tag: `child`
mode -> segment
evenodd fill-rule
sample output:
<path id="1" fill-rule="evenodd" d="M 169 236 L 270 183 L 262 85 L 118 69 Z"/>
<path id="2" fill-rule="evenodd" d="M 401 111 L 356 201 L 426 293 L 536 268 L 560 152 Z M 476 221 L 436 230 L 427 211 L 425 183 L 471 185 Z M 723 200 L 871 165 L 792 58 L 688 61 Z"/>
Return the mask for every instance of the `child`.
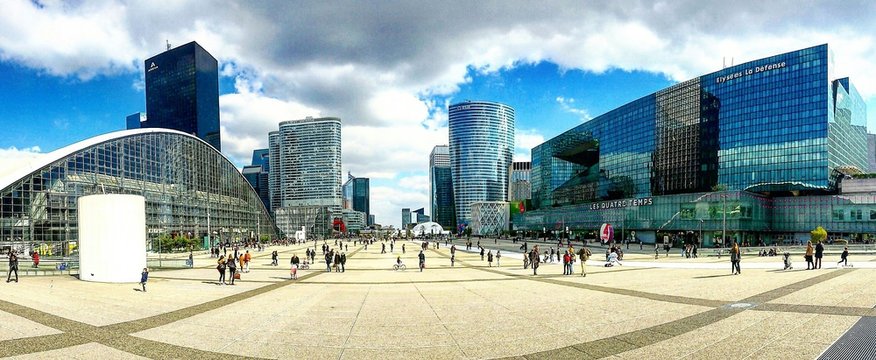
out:
<path id="1" fill-rule="evenodd" d="M 148 279 L 148 268 L 144 268 L 141 274 L 141 278 L 140 283 L 142 287 L 142 291 L 145 292 L 146 292 L 145 285 Z"/>
<path id="2" fill-rule="evenodd" d="M 297 268 L 298 268 L 297 264 L 292 264 L 290 271 L 290 275 L 292 280 L 297 280 Z"/>

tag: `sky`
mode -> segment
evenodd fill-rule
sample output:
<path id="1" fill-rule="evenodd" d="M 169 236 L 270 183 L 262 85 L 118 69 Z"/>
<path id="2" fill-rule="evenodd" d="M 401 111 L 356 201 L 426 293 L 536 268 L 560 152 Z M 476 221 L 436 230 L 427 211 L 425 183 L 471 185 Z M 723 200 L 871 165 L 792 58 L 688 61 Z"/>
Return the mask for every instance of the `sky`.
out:
<path id="1" fill-rule="evenodd" d="M 735 64 L 829 42 L 835 56 L 837 77 L 849 76 L 868 104 L 868 130 L 876 131 L 876 2 L 868 1 L 475 1 L 267 1 L 251 2 L 184 0 L 157 3 L 153 1 L 35 1 L 7 0 L 0 19 L 0 172 L 19 166 L 23 161 L 96 135 L 124 129 L 126 115 L 145 110 L 143 60 L 163 51 L 168 41 L 174 46 L 197 41 L 220 62 L 220 116 L 223 153 L 239 167 L 249 164 L 252 150 L 267 147 L 267 132 L 277 129 L 279 121 L 334 115 L 342 119 L 343 172 L 371 179 L 371 210 L 379 224 L 401 225 L 400 208 L 428 208 L 428 157 L 433 145 L 447 144 L 447 105 L 469 99 L 504 102 L 516 109 L 516 161 L 528 161 L 532 147 L 591 118 L 673 84 Z"/>

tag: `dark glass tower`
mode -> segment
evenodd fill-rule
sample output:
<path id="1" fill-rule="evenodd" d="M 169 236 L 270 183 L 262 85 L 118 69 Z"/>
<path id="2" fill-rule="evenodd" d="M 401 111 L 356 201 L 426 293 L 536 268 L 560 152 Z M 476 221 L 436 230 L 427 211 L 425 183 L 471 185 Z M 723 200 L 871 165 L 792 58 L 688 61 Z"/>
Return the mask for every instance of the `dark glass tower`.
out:
<path id="1" fill-rule="evenodd" d="M 218 61 L 195 41 L 164 52 L 145 61 L 145 80 L 147 120 L 140 125 L 145 128 L 165 128 L 177 130 L 197 136 L 221 151 L 219 116 Z"/>

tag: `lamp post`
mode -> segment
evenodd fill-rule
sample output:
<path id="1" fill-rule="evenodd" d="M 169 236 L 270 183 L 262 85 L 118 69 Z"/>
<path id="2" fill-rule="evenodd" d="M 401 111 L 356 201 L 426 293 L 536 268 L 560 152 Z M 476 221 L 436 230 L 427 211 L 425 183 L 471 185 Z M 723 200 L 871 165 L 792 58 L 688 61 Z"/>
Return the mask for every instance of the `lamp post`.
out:
<path id="1" fill-rule="evenodd" d="M 702 219 L 699 220 L 700 224 L 700 235 L 697 242 L 697 246 L 701 246 L 702 245 L 703 237 L 703 226 L 704 220 Z"/>

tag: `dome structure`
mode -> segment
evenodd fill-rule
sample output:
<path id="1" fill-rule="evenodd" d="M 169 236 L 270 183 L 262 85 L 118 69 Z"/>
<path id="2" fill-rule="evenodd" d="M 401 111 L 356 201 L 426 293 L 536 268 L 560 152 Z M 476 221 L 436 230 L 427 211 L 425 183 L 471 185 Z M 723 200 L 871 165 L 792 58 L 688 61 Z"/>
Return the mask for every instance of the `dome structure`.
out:
<path id="1" fill-rule="evenodd" d="M 425 222 L 416 225 L 412 230 L 412 234 L 415 236 L 426 235 L 437 235 L 444 234 L 445 232 L 441 225 L 435 222 Z"/>

